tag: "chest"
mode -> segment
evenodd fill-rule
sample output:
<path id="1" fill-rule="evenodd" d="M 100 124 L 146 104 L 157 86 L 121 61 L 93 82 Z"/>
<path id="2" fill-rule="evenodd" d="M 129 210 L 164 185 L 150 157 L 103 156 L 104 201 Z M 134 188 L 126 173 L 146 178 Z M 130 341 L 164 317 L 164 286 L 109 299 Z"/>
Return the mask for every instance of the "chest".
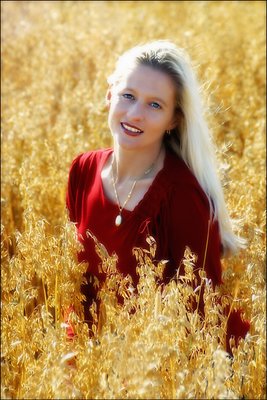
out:
<path id="1" fill-rule="evenodd" d="M 129 181 L 119 185 L 118 184 L 114 186 L 112 180 L 109 176 L 102 172 L 101 176 L 102 186 L 104 194 L 109 200 L 121 207 L 132 212 L 134 209 L 144 197 L 152 184 L 153 180 L 152 178 L 148 178 L 142 179 L 136 182 L 132 181 Z"/>

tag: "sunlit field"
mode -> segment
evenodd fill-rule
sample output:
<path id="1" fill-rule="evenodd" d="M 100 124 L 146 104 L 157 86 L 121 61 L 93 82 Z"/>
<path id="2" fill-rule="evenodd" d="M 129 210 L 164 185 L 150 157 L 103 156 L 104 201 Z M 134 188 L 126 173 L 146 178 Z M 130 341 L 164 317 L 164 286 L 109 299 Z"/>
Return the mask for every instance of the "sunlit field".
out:
<path id="1" fill-rule="evenodd" d="M 1 237 L 2 264 L 1 269 L 1 399 L 28 399 L 265 399 L 266 345 L 265 228 L 265 2 L 251 1 L 159 1 L 155 2 L 137 1 L 2 1 L 2 42 Z M 161 293 L 156 282 L 165 264 L 152 261 L 156 243 L 148 237 L 148 253 L 136 248 L 137 263 L 140 279 L 137 296 L 131 289 L 131 282 L 116 271 L 116 256 L 107 254 L 101 244 L 96 243 L 108 276 L 100 294 L 102 305 L 99 316 L 91 309 L 95 321 L 91 334 L 83 320 L 80 287 L 87 264 L 78 264 L 76 257 L 79 247 L 74 226 L 68 220 L 65 204 L 65 197 L 69 166 L 74 157 L 82 152 L 113 145 L 108 128 L 105 101 L 107 77 L 113 70 L 117 56 L 130 47 L 143 42 L 160 38 L 169 39 L 188 51 L 201 85 L 205 111 L 217 149 L 218 167 L 231 217 L 237 221 L 236 232 L 247 239 L 247 247 L 234 257 L 223 259 L 224 285 L 213 289 L 202 276 L 206 316 L 204 320 L 190 306 L 193 297 L 198 302 L 198 293 L 192 290 L 194 258 L 189 251 L 185 253 L 185 276 L 181 279 L 174 278 Z M 225 351 L 225 328 L 227 320 L 223 307 L 242 308 L 245 318 L 251 321 L 251 331 L 233 352 L 232 359 Z M 73 303 L 76 310 L 70 316 L 76 335 L 73 340 L 67 339 L 63 313 Z M 123 305 L 117 303 L 117 292 L 125 299 Z"/>

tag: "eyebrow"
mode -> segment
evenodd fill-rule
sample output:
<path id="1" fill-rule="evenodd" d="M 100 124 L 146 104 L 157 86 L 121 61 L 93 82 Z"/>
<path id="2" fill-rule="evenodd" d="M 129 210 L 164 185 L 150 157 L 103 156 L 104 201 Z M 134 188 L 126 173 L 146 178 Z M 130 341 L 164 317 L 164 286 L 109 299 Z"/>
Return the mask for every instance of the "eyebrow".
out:
<path id="1" fill-rule="evenodd" d="M 153 96 L 154 95 L 149 95 L 148 97 L 161 103 L 165 106 L 167 106 L 166 102 L 161 98 Z M 132 92 L 136 93 L 136 90 L 130 87 L 127 87 L 122 90 L 128 90 Z"/>

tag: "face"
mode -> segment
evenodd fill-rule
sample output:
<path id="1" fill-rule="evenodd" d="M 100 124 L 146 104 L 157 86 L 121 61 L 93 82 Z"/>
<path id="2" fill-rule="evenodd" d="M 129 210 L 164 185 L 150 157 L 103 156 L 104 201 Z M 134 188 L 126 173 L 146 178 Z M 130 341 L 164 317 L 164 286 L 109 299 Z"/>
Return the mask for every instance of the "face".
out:
<path id="1" fill-rule="evenodd" d="M 129 71 L 121 78 L 119 82 L 112 86 L 107 93 L 107 98 L 109 109 L 108 123 L 114 139 L 120 147 L 127 149 L 140 149 L 144 148 L 154 150 L 159 149 L 166 131 L 175 127 L 174 113 L 175 105 L 175 88 L 172 79 L 165 73 L 147 66 L 139 65 Z"/>

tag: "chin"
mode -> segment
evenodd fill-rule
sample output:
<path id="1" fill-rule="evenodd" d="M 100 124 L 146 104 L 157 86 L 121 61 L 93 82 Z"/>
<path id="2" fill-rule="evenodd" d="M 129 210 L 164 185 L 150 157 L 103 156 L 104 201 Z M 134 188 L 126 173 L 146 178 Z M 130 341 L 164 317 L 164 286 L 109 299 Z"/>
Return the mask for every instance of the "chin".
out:
<path id="1" fill-rule="evenodd" d="M 114 135 L 114 141 L 122 148 L 126 150 L 132 150 L 137 149 L 143 147 L 144 144 L 140 137 L 133 137 L 125 135 L 123 137 L 120 135 Z"/>

